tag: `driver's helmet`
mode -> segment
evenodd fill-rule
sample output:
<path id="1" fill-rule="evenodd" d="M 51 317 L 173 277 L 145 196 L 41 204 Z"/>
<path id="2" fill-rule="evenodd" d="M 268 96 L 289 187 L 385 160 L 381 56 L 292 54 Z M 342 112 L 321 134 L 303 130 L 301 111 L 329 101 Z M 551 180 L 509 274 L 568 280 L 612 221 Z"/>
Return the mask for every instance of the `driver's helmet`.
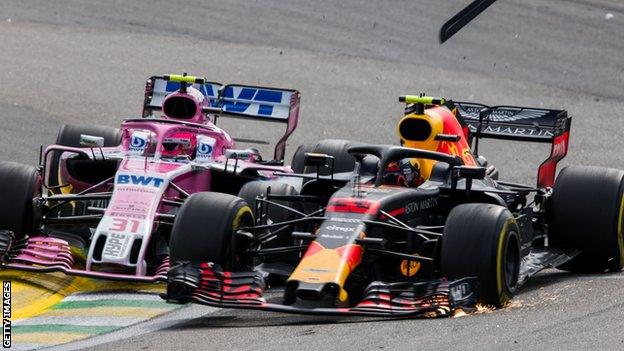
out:
<path id="1" fill-rule="evenodd" d="M 162 157 L 175 159 L 180 158 L 185 158 L 192 159 L 194 156 L 197 144 L 196 138 L 195 134 L 187 132 L 176 132 L 163 139 L 161 151 Z"/>
<path id="2" fill-rule="evenodd" d="M 383 174 L 383 183 L 389 185 L 394 185 L 408 187 L 416 187 L 422 184 L 423 180 L 420 175 L 417 162 L 412 163 L 411 159 L 406 158 L 399 161 L 390 163 L 386 168 Z"/>

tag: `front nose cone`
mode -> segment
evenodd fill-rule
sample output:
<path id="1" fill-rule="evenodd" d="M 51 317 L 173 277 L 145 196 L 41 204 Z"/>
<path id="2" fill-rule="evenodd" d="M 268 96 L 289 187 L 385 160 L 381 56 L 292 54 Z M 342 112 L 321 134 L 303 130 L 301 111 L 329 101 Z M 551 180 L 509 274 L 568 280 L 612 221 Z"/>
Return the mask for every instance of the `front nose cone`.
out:
<path id="1" fill-rule="evenodd" d="M 285 304 L 293 304 L 298 302 L 315 301 L 326 301 L 328 306 L 334 307 L 344 305 L 347 300 L 347 294 L 337 283 L 310 283 L 294 281 L 289 281 L 287 284 L 284 298 Z"/>

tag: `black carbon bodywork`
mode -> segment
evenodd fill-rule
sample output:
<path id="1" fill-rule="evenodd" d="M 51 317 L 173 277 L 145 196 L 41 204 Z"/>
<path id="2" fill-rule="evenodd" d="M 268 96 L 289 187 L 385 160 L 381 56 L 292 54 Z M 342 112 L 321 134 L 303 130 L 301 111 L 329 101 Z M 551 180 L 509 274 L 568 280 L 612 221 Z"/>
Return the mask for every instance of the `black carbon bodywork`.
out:
<path id="1" fill-rule="evenodd" d="M 477 277 L 449 280 L 440 274 L 440 251 L 446 219 L 453 208 L 465 203 L 484 203 L 497 205 L 509 209 L 517 225 L 520 252 L 518 286 L 543 269 L 560 265 L 575 257 L 579 251 L 550 248 L 546 243 L 547 233 L 546 214 L 550 189 L 499 182 L 491 178 L 484 167 L 465 167 L 461 159 L 435 152 L 384 145 L 357 145 L 349 150 L 359 162 L 372 155 L 379 160 L 377 170 L 355 170 L 353 174 L 301 175 L 305 182 L 300 195 L 288 196 L 267 194 L 258 198 L 256 204 L 256 226 L 241 229 L 239 233 L 256 239 L 247 252 L 261 263 L 263 258 L 299 252 L 300 261 L 291 263 L 290 269 L 272 268 L 270 264 L 262 264 L 247 272 L 225 272 L 213 263 L 194 264 L 180 261 L 168 273 L 168 291 L 163 297 L 171 302 L 192 302 L 221 307 L 249 308 L 291 313 L 343 315 L 415 316 L 449 316 L 455 309 L 472 309 L 479 299 Z M 428 180 L 416 187 L 386 185 L 379 181 L 387 164 L 405 157 L 423 157 L 438 160 Z M 298 219 L 277 223 L 268 222 L 267 209 L 278 201 L 291 203 Z M 285 282 L 284 291 L 277 297 L 267 288 L 267 277 L 275 276 L 276 271 Z M 292 235 L 293 246 L 265 249 L 262 245 L 281 235 Z"/>

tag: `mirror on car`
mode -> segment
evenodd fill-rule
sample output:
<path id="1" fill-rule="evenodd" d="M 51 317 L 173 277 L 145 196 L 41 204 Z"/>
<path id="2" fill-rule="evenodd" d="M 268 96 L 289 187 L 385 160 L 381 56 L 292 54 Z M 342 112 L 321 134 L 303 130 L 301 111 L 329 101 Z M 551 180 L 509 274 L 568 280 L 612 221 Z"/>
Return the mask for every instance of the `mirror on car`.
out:
<path id="1" fill-rule="evenodd" d="M 104 137 L 95 136 L 83 134 L 81 134 L 80 137 L 80 145 L 86 147 L 103 147 L 105 142 L 105 141 Z"/>
<path id="2" fill-rule="evenodd" d="M 454 166 L 453 169 L 453 174 L 455 178 L 477 179 L 481 179 L 485 178 L 486 174 L 486 167 L 463 166 Z"/>
<path id="3" fill-rule="evenodd" d="M 322 167 L 328 167 L 333 166 L 334 157 L 326 154 L 314 153 L 305 153 L 305 166 Z"/>

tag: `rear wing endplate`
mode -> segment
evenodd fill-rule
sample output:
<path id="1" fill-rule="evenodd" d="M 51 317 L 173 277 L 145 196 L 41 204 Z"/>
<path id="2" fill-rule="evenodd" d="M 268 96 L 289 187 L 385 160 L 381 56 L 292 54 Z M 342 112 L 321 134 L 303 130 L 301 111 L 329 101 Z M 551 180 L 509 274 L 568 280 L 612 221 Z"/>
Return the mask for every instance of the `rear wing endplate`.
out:
<path id="1" fill-rule="evenodd" d="M 216 113 L 220 116 L 283 123 L 287 125 L 285 133 L 276 144 L 275 149 L 274 160 L 284 160 L 286 142 L 288 138 L 296 128 L 298 121 L 300 94 L 297 90 L 245 85 L 232 84 L 224 85 L 220 83 L 203 80 L 203 82 L 190 85 L 199 90 L 210 102 L 210 107 L 214 108 Z M 164 98 L 169 94 L 176 91 L 180 88 L 180 82 L 169 80 L 162 76 L 153 76 L 147 80 L 145 91 L 145 97 L 143 109 L 143 117 L 153 117 L 153 111 L 161 110 Z"/>
<path id="2" fill-rule="evenodd" d="M 549 157 L 539 166 L 537 183 L 539 187 L 552 187 L 554 183 L 557 163 L 567 155 L 571 119 L 565 110 L 555 110 L 509 106 L 497 106 L 491 107 L 481 104 L 465 102 L 449 102 L 448 107 L 455 111 L 458 119 L 466 131 L 468 140 L 486 138 L 547 143 L 551 143 L 551 152 Z"/>

